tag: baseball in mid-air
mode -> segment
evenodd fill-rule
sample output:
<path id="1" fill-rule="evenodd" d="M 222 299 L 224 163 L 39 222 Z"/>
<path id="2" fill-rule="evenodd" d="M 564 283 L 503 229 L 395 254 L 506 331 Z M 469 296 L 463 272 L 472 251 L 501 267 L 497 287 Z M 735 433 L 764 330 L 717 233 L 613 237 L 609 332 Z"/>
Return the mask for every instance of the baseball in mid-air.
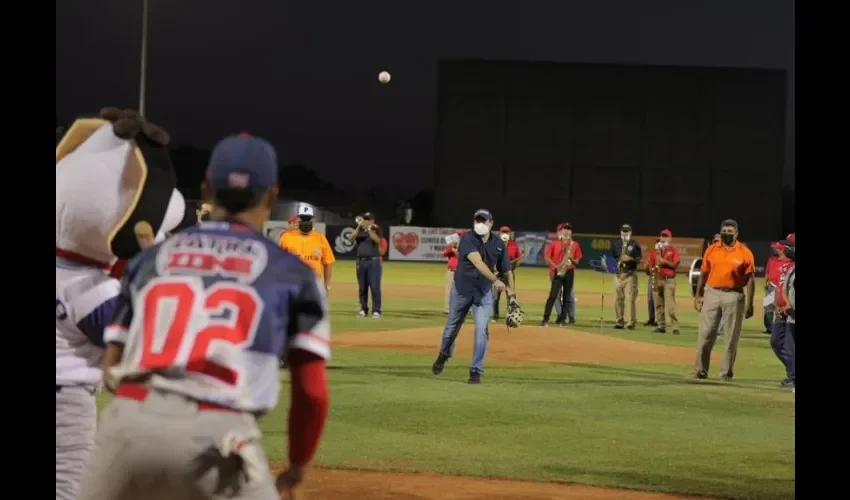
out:
<path id="1" fill-rule="evenodd" d="M 386 71 L 381 71 L 378 76 L 378 80 L 383 84 L 386 84 L 390 82 L 391 78 L 391 77 L 390 73 Z"/>

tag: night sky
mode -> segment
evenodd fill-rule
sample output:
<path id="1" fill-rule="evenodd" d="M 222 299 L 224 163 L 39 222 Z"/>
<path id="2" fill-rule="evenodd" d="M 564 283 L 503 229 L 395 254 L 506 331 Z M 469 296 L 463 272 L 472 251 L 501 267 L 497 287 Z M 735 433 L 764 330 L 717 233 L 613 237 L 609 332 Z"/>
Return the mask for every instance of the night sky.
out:
<path id="1" fill-rule="evenodd" d="M 443 57 L 783 68 L 791 70 L 793 96 L 794 40 L 793 0 L 727 0 L 682 2 L 678 0 L 526 0 L 522 2 L 467 0 L 416 2 L 396 0 L 314 0 L 292 1 L 252 0 L 150 0 L 147 117 L 170 131 L 174 142 L 209 149 L 219 137 L 244 130 L 269 138 L 276 146 L 284 163 L 300 163 L 316 170 L 323 179 L 345 188 L 361 190 L 379 184 L 410 192 L 433 188 L 437 61 Z M 138 98 L 142 0 L 56 0 L 56 114 L 63 122 L 106 105 L 137 108 Z M 793 102 L 791 98 L 788 153 L 793 157 Z M 381 86 L 376 75 L 385 68 L 392 73 L 393 82 Z"/>

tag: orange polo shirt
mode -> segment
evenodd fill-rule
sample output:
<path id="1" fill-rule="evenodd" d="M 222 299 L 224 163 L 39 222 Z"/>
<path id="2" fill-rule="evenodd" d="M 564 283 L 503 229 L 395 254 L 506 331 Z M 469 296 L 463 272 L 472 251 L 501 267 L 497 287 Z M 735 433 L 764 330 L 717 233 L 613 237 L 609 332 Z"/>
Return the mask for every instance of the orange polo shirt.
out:
<path id="1" fill-rule="evenodd" d="M 742 288 L 746 285 L 749 275 L 754 274 L 755 269 L 753 252 L 740 242 L 736 242 L 731 248 L 727 249 L 718 241 L 707 248 L 703 257 L 701 272 L 707 275 L 707 285 L 713 288 Z"/>
<path id="2" fill-rule="evenodd" d="M 289 230 L 281 233 L 278 246 L 300 257 L 302 261 L 311 267 L 319 278 L 323 278 L 323 266 L 335 263 L 335 258 L 327 239 L 323 234 L 313 231 L 305 235 L 299 230 Z"/>

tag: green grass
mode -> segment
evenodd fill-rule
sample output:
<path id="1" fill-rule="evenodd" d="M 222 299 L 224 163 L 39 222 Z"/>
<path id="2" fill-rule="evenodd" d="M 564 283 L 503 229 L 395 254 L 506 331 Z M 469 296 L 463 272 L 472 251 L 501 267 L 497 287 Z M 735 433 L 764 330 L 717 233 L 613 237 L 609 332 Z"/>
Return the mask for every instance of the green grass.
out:
<path id="1" fill-rule="evenodd" d="M 786 499 L 794 497 L 794 395 L 775 388 L 783 372 L 762 334 L 760 317 L 745 321 L 745 333 L 738 356 L 735 381 L 728 383 L 687 380 L 690 367 L 677 365 L 616 366 L 565 364 L 510 366 L 489 363 L 484 385 L 466 385 L 466 360 L 455 360 L 439 378 L 430 375 L 431 356 L 337 348 L 329 371 L 332 388 L 331 416 L 316 464 L 328 467 L 420 472 L 581 483 L 726 498 Z M 355 298 L 338 296 L 331 290 L 334 331 L 338 332 L 442 325 L 441 300 L 399 300 L 386 296 L 383 321 L 355 319 Z M 678 294 L 684 333 L 679 337 L 651 335 L 646 329 L 625 333 L 604 328 L 604 335 L 692 347 L 695 343 L 695 314 L 690 307 L 690 292 L 681 278 Z M 612 293 L 611 279 L 585 270 L 577 276 L 580 328 L 598 332 L 599 306 L 581 306 L 595 293 Z M 384 274 L 384 284 L 442 285 L 443 265 L 387 263 Z M 285 458 L 286 396 L 281 405 L 261 421 L 271 461 Z M 548 289 L 545 269 L 521 269 L 518 291 Z M 336 264 L 335 283 L 354 283 L 354 269 L 348 261 Z M 543 304 L 523 302 L 528 321 L 539 320 Z M 605 318 L 612 320 L 611 304 L 606 296 Z M 646 319 L 645 306 L 639 309 L 639 319 Z"/>

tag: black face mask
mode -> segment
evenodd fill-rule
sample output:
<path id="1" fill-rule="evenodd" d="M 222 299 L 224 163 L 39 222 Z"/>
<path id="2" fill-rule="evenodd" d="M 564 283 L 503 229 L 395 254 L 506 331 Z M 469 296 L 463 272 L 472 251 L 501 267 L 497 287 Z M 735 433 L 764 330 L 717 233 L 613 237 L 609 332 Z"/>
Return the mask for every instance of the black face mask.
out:
<path id="1" fill-rule="evenodd" d="M 771 250 L 771 255 L 778 258 L 779 254 L 778 250 L 774 249 Z"/>
<path id="2" fill-rule="evenodd" d="M 313 230 L 313 222 L 312 220 L 308 220 L 306 221 L 300 221 L 298 225 L 300 231 L 305 233 L 309 232 Z"/>
<path id="3" fill-rule="evenodd" d="M 723 244 L 729 246 L 730 244 L 731 246 L 734 241 L 734 235 L 729 233 L 724 233 L 722 234 L 721 235 L 721 240 Z"/>

